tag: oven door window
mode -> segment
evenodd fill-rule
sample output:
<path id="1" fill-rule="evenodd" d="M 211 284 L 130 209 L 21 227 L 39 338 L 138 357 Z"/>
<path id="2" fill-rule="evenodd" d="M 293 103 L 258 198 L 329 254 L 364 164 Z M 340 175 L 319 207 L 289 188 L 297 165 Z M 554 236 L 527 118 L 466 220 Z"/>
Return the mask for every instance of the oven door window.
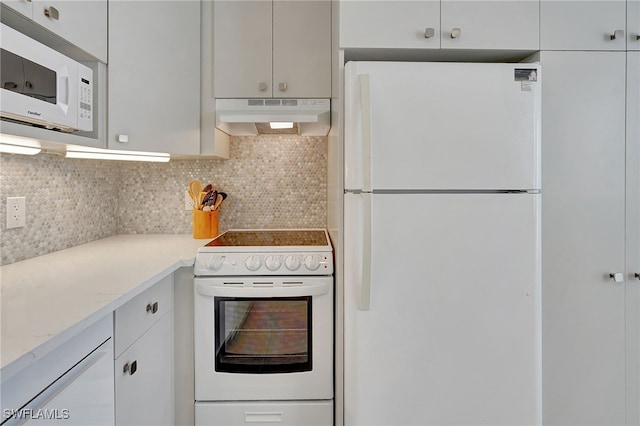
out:
<path id="1" fill-rule="evenodd" d="M 308 297 L 276 298 L 241 298 L 215 297 L 215 370 L 219 372 L 242 373 L 284 373 L 312 371 L 312 297 Z"/>

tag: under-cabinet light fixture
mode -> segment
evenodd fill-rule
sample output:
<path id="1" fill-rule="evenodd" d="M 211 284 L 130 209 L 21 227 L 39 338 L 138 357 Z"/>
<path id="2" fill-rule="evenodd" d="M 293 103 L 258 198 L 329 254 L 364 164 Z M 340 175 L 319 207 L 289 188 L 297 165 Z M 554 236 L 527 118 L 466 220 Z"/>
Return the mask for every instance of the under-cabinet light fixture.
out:
<path id="1" fill-rule="evenodd" d="M 5 153 L 29 155 L 34 155 L 40 153 L 42 148 L 40 142 L 36 140 L 27 138 L 23 138 L 4 134 L 0 134 L 0 152 Z"/>
<path id="2" fill-rule="evenodd" d="M 273 129 L 289 129 L 293 128 L 294 123 L 292 122 L 270 122 L 270 128 Z"/>
<path id="3" fill-rule="evenodd" d="M 65 155 L 66 158 L 87 159 L 112 160 L 129 161 L 162 162 L 166 162 L 170 161 L 170 155 L 167 153 L 145 152 L 117 150 L 109 150 L 103 149 L 69 145 L 67 148 Z"/>

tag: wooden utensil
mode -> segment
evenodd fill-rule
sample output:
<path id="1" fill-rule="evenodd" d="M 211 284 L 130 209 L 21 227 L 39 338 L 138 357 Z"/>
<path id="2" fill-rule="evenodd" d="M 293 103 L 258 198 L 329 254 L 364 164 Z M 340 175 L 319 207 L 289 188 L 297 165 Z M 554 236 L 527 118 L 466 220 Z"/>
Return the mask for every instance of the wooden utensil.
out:
<path id="1" fill-rule="evenodd" d="M 194 180 L 189 183 L 189 192 L 193 200 L 194 204 L 194 209 L 198 209 L 199 210 L 201 209 L 200 202 L 200 198 L 202 190 L 202 185 L 199 180 Z"/>

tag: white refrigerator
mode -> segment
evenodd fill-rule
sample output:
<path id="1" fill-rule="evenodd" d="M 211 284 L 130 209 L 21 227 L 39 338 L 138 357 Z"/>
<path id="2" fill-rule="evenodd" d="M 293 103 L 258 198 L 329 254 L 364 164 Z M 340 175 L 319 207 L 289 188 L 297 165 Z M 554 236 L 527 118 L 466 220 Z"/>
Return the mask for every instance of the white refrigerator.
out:
<path id="1" fill-rule="evenodd" d="M 532 64 L 348 62 L 345 67 L 344 324 L 344 425 L 525 425 L 541 423 L 540 106 L 540 65 Z"/>

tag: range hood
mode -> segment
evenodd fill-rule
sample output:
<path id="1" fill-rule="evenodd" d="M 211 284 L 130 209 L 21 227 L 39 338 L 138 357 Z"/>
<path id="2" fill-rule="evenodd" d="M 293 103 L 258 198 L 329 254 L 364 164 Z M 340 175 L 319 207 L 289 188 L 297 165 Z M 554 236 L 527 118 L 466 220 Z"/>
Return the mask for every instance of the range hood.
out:
<path id="1" fill-rule="evenodd" d="M 215 106 L 216 128 L 232 136 L 251 136 L 261 134 L 295 134 L 305 136 L 326 136 L 330 128 L 330 99 L 272 99 L 215 99 Z"/>

